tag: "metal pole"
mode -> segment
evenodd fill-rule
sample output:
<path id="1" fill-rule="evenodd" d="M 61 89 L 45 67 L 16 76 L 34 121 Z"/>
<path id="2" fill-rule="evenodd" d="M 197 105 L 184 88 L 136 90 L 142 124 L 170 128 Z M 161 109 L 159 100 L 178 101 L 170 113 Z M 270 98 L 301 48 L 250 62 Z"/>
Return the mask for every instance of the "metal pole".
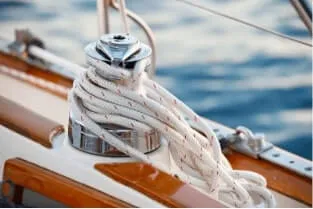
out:
<path id="1" fill-rule="evenodd" d="M 112 0 L 97 0 L 97 3 L 98 19 L 99 37 L 104 34 L 110 33 L 109 32 L 109 8 L 111 1 Z"/>
<path id="2" fill-rule="evenodd" d="M 312 14 L 305 2 L 302 0 L 290 0 L 291 3 L 297 12 L 302 21 L 305 25 L 309 31 L 312 36 Z"/>

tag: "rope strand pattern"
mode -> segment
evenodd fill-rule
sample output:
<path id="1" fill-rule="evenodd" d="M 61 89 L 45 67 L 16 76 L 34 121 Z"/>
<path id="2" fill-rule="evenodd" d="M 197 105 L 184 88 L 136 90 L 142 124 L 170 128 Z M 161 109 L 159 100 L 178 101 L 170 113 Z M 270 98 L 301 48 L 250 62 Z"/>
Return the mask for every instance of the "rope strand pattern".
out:
<path id="1" fill-rule="evenodd" d="M 251 195 L 255 194 L 269 207 L 275 206 L 275 201 L 272 195 L 266 188 L 266 180 L 261 176 L 253 172 L 233 170 L 227 160 L 222 153 L 218 140 L 215 134 L 205 121 L 186 105 L 153 80 L 149 79 L 144 69 L 146 59 L 137 63 L 132 73 L 124 69 L 113 67 L 99 61 L 87 60 L 90 65 L 88 70 L 84 72 L 74 81 L 74 85 L 69 95 L 71 110 L 77 119 L 103 140 L 128 155 L 139 160 L 152 165 L 166 172 L 179 177 L 182 181 L 205 189 L 208 194 L 235 207 L 255 207 L 255 202 Z M 169 171 L 164 164 L 153 160 L 147 155 L 126 144 L 100 126 L 99 123 L 107 123 L 121 125 L 136 130 L 141 136 L 146 136 L 148 130 L 153 128 L 160 132 L 169 145 L 170 155 L 181 172 Z M 121 80 L 117 81 L 108 80 L 100 75 L 110 75 L 119 76 Z M 189 124 L 191 120 L 195 123 L 203 135 L 193 129 Z"/>

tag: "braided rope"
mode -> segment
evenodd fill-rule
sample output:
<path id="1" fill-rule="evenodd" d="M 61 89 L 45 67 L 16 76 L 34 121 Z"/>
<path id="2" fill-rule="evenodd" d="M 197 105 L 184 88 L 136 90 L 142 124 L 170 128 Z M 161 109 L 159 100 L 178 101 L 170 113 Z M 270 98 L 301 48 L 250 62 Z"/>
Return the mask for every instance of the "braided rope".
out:
<path id="1" fill-rule="evenodd" d="M 128 71 L 110 66 L 102 62 L 89 60 L 90 67 L 74 81 L 74 86 L 69 95 L 71 110 L 75 116 L 89 129 L 103 140 L 128 155 L 158 168 L 174 176 L 178 176 L 183 181 L 204 188 L 211 195 L 235 207 L 255 207 L 254 201 L 251 196 L 252 193 L 257 194 L 269 208 L 275 206 L 275 201 L 272 195 L 266 188 L 266 180 L 261 176 L 253 172 L 233 170 L 222 153 L 217 137 L 204 120 L 182 102 L 157 83 L 149 79 L 144 70 L 145 60 L 137 63 L 132 74 Z M 124 143 L 99 125 L 99 123 L 111 123 L 134 129 L 144 136 L 149 129 L 156 129 L 168 141 L 170 153 L 180 171 L 176 172 L 167 170 L 163 163 L 152 160 L 149 156 Z M 116 82 L 105 79 L 101 75 L 109 75 L 111 71 L 114 76 L 119 75 L 122 81 Z M 195 123 L 203 135 L 193 129 L 189 124 L 190 119 Z"/>

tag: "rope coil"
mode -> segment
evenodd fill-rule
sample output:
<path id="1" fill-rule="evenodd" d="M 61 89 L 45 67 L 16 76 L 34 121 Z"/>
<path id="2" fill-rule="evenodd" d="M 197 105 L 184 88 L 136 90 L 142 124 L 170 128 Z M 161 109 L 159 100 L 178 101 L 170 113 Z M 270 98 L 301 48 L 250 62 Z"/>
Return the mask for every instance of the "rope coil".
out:
<path id="1" fill-rule="evenodd" d="M 91 66 L 74 81 L 74 86 L 69 95 L 71 109 L 76 117 L 91 131 L 105 141 L 131 157 L 152 165 L 174 176 L 178 176 L 183 181 L 205 189 L 210 195 L 235 207 L 255 207 L 254 200 L 251 196 L 252 192 L 260 197 L 268 207 L 272 207 L 276 204 L 273 196 L 265 187 L 266 181 L 263 177 L 253 172 L 233 170 L 222 153 L 218 140 L 212 129 L 208 126 L 204 120 L 182 102 L 157 83 L 149 79 L 144 71 L 147 59 L 143 59 L 136 64 L 132 74 L 125 70 L 108 65 L 102 62 L 88 62 Z M 101 127 L 98 123 L 107 123 L 121 125 L 135 130 L 143 136 L 148 129 L 153 128 L 160 132 L 169 145 L 170 154 L 180 172 L 168 171 L 163 163 L 154 161 L 148 156 L 129 146 Z M 115 82 L 100 76 L 111 72 L 115 76 L 119 75 L 123 82 Z M 194 130 L 189 124 L 189 120 L 193 121 L 204 135 Z"/>

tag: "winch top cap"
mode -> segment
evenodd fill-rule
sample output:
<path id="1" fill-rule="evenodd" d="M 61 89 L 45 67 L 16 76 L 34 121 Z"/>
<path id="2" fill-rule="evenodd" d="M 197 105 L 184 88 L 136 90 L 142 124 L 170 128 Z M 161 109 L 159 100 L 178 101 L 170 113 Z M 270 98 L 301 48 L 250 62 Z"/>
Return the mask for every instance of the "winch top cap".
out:
<path id="1" fill-rule="evenodd" d="M 129 34 L 118 33 L 116 34 L 106 34 L 101 36 L 100 40 L 99 40 L 101 44 L 114 46 L 115 45 L 119 47 L 123 46 L 128 47 L 134 46 L 134 45 L 139 43 L 139 40 L 133 36 Z"/>
<path id="2" fill-rule="evenodd" d="M 85 48 L 85 52 L 88 57 L 114 65 L 118 65 L 122 64 L 122 66 L 128 63 L 136 62 L 143 59 L 150 57 L 152 52 L 151 48 L 145 44 L 141 42 L 136 38 L 129 34 L 120 33 L 116 34 L 108 34 L 102 35 L 98 41 L 91 43 Z"/>

